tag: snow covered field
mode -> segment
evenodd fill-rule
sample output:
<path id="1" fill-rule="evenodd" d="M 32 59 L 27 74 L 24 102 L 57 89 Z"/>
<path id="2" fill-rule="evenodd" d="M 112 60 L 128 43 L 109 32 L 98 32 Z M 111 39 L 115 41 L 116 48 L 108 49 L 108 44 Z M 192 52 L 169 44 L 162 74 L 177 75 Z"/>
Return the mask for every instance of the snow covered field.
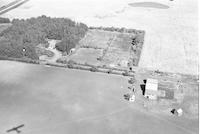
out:
<path id="1" fill-rule="evenodd" d="M 154 69 L 158 69 L 161 71 L 174 72 L 192 74 L 198 74 L 198 23 L 198 0 L 176 0 L 172 1 L 166 0 L 159 0 L 160 5 L 161 4 L 168 6 L 170 8 L 163 9 L 159 8 L 137 7 L 133 7 L 129 6 L 129 3 L 144 2 L 149 2 L 149 1 L 139 0 L 77 0 L 31 0 L 20 7 L 9 12 L 3 15 L 3 16 L 11 18 L 24 18 L 35 17 L 41 15 L 45 15 L 55 17 L 68 17 L 74 19 L 72 20 L 81 21 L 91 26 L 112 26 L 132 28 L 145 30 L 146 32 L 145 41 L 143 50 L 139 64 L 140 67 L 145 68 Z M 159 1 L 151 0 L 150 2 L 157 2 Z"/>

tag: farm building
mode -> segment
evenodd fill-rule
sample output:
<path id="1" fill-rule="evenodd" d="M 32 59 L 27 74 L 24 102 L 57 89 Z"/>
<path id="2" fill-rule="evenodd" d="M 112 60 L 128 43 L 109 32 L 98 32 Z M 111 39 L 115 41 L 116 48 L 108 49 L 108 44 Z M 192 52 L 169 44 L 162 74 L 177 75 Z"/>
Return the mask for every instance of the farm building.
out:
<path id="1" fill-rule="evenodd" d="M 154 100 L 158 99 L 157 98 L 158 92 L 158 80 L 154 79 L 147 79 L 145 87 L 145 92 L 144 96 L 147 98 Z"/>
<path id="2" fill-rule="evenodd" d="M 74 53 L 76 50 L 77 49 L 74 48 L 70 49 L 69 55 L 70 53 L 70 55 Z"/>

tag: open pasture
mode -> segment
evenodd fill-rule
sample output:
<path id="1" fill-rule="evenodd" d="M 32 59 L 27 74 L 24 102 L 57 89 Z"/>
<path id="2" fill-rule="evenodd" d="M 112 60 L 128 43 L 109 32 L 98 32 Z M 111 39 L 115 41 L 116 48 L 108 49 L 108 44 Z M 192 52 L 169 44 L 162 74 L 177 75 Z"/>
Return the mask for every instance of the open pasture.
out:
<path id="1" fill-rule="evenodd" d="M 174 116 L 158 114 L 147 111 L 135 103 L 131 103 L 126 101 L 122 96 L 127 92 L 128 82 L 128 78 L 122 76 L 102 74 L 103 73 L 92 73 L 87 71 L 73 70 L 35 65 L 6 61 L 0 61 L 0 88 L 0 133 L 4 134 L 6 130 L 11 128 L 20 124 L 25 124 L 25 127 L 21 129 L 22 133 L 31 134 L 56 134 L 54 133 L 64 134 L 68 133 L 72 134 L 83 133 L 92 134 L 97 133 L 112 134 L 110 133 L 120 134 L 125 133 L 130 134 L 134 132 L 138 133 L 169 134 L 198 134 L 198 120 L 182 118 L 175 118 Z"/>
<path id="2" fill-rule="evenodd" d="M 184 73 L 197 75 L 199 71 L 198 70 L 199 63 L 198 54 L 198 0 L 161 0 L 157 1 L 155 0 L 149 1 L 133 0 L 86 0 L 82 1 L 78 0 L 41 0 L 31 0 L 20 7 L 9 12 L 3 15 L 4 17 L 15 18 L 26 18 L 44 15 L 55 17 L 68 17 L 86 24 L 90 26 L 119 27 L 131 28 L 145 30 L 145 38 L 144 45 L 139 64 L 139 67 L 155 70 L 160 70 L 165 72 L 180 73 Z M 97 17 L 95 16 L 109 16 L 107 17 Z"/>
<path id="3" fill-rule="evenodd" d="M 128 61 L 135 56 L 135 59 L 139 59 L 138 57 L 141 55 L 132 55 L 131 50 L 132 42 L 132 38 L 136 35 L 132 33 L 126 33 L 106 31 L 97 29 L 89 30 L 84 38 L 80 41 L 78 49 L 78 50 L 68 58 L 78 63 L 82 63 L 82 64 L 86 63 L 97 66 L 99 65 L 114 66 L 120 68 L 126 68 L 127 66 Z"/>
<path id="4" fill-rule="evenodd" d="M 120 67 L 125 67 L 126 69 L 128 61 L 130 56 L 129 53 L 129 51 L 125 52 L 118 48 L 110 47 L 112 48 L 109 48 L 107 52 L 102 61 L 105 65 L 115 65 L 117 68 L 117 66 Z"/>
<path id="5" fill-rule="evenodd" d="M 101 30 L 89 30 L 86 35 L 80 42 L 80 46 L 83 47 L 99 48 L 104 49 L 109 46 L 108 45 L 109 40 L 113 39 L 118 33 L 114 32 L 110 32 Z"/>
<path id="6" fill-rule="evenodd" d="M 131 43 L 131 37 L 135 36 L 134 35 L 128 34 L 124 34 L 120 33 L 122 34 L 118 34 L 112 42 L 105 55 L 102 61 L 103 62 L 107 65 L 112 64 L 119 67 L 121 66 L 122 67 L 127 67 L 127 63 L 128 63 L 130 56 L 131 58 L 131 52 L 130 54 L 131 49 L 130 49 L 132 44 Z"/>
<path id="7" fill-rule="evenodd" d="M 102 55 L 102 51 L 104 50 L 100 49 L 86 48 L 79 48 L 76 52 L 76 53 L 71 55 L 69 58 L 71 60 L 76 61 L 74 62 L 84 64 L 86 63 L 91 65 L 95 65 L 97 66 L 101 64 L 100 61 L 99 61 L 96 59 Z"/>
<path id="8" fill-rule="evenodd" d="M 113 39 L 111 46 L 110 44 L 110 48 L 117 48 L 121 50 L 122 51 L 126 52 L 130 51 L 131 44 L 132 40 L 131 38 L 135 36 L 133 34 L 121 33 L 119 34 L 117 34 L 114 40 Z"/>

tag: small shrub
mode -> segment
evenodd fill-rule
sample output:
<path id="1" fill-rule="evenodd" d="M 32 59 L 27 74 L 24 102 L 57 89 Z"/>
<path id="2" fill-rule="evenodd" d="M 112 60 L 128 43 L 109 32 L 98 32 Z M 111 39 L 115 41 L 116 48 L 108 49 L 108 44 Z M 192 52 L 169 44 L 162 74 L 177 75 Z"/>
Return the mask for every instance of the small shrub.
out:
<path id="1" fill-rule="evenodd" d="M 72 60 L 70 60 L 66 63 L 71 64 L 76 64 L 76 62 Z"/>
<path id="2" fill-rule="evenodd" d="M 128 76 L 129 74 L 129 72 L 127 71 L 125 71 L 121 74 L 124 76 Z"/>
<path id="3" fill-rule="evenodd" d="M 69 68 L 73 68 L 73 65 L 71 64 L 67 64 L 68 69 Z"/>
<path id="4" fill-rule="evenodd" d="M 106 65 L 101 66 L 104 68 L 106 68 Z"/>
<path id="5" fill-rule="evenodd" d="M 68 63 L 66 59 L 62 58 L 60 58 L 55 61 L 58 63 L 67 64 Z"/>
<path id="6" fill-rule="evenodd" d="M 129 84 L 134 84 L 136 80 L 135 80 L 134 76 L 132 79 L 131 77 L 128 81 Z"/>
<path id="7" fill-rule="evenodd" d="M 86 62 L 83 64 L 86 66 L 92 66 Z"/>
<path id="8" fill-rule="evenodd" d="M 91 72 L 95 72 L 99 70 L 95 67 L 91 67 L 90 70 Z"/>

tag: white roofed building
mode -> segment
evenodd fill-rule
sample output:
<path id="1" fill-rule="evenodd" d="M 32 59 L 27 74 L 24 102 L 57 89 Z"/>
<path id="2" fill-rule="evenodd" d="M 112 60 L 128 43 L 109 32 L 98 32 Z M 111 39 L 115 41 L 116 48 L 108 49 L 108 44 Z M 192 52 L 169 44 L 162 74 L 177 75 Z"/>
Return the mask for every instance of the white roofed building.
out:
<path id="1" fill-rule="evenodd" d="M 154 79 L 147 79 L 145 87 L 145 92 L 144 96 L 147 98 L 154 100 L 158 99 L 157 98 L 158 92 L 158 80 Z"/>

